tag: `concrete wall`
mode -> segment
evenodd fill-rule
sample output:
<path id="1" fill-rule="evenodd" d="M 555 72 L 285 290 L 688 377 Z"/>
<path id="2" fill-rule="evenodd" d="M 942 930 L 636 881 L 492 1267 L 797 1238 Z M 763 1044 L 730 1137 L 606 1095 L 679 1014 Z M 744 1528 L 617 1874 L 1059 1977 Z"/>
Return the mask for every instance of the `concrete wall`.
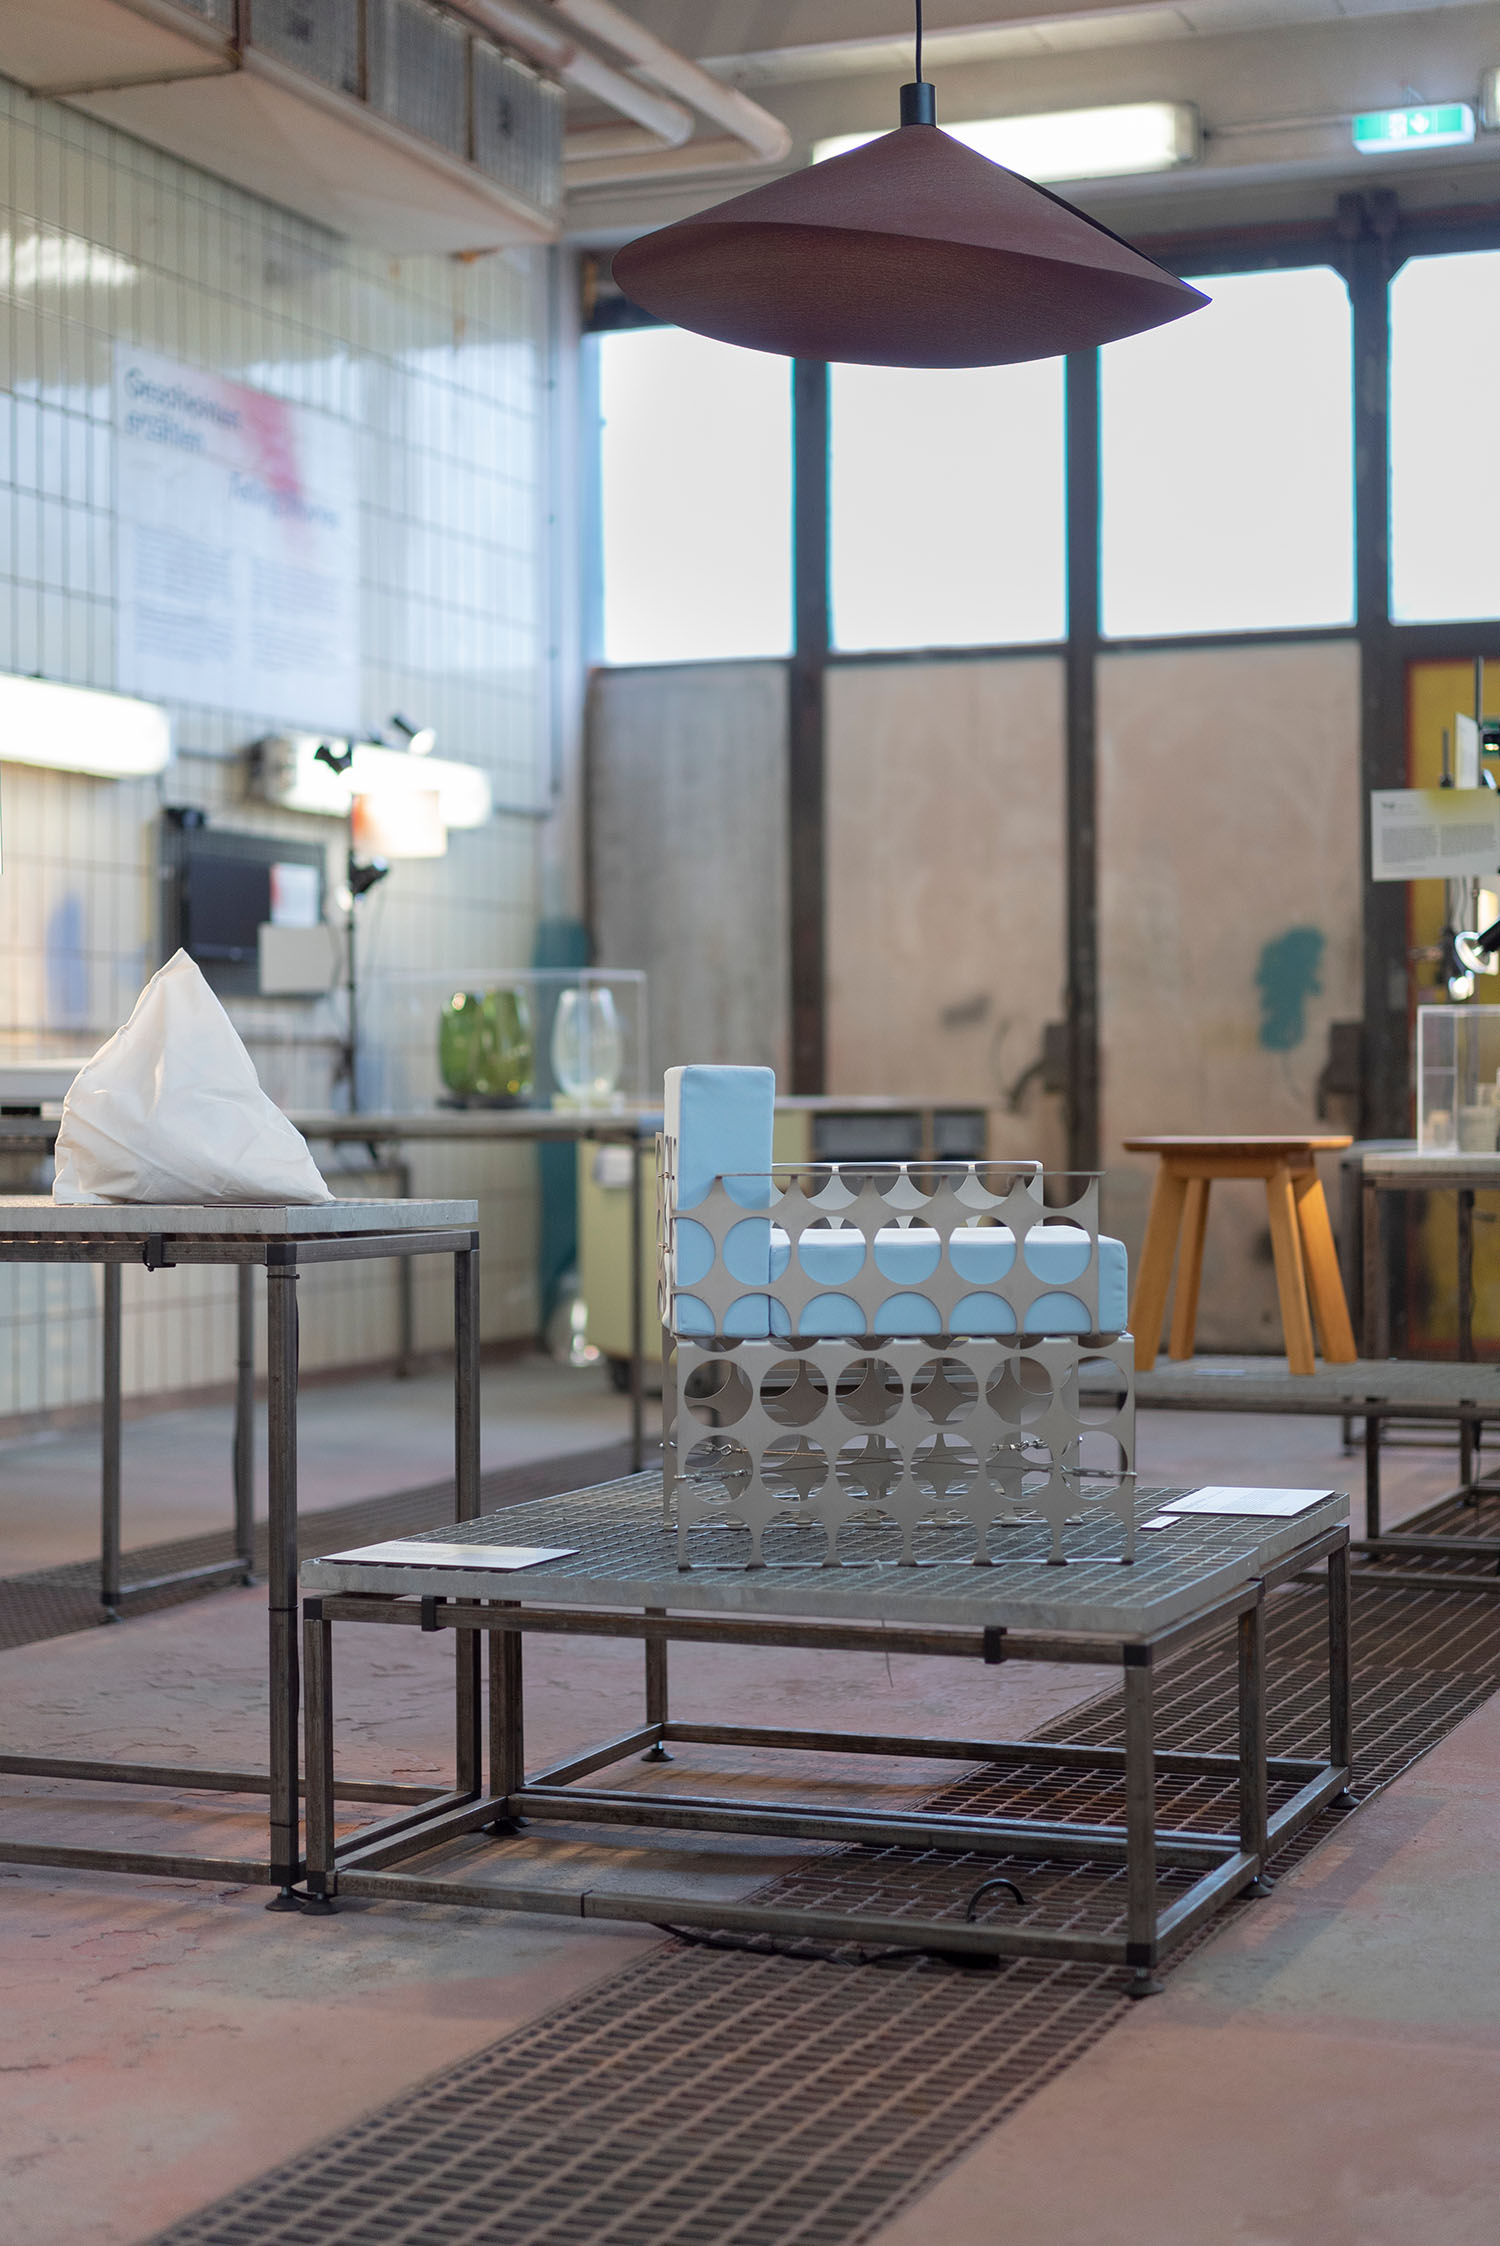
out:
<path id="1" fill-rule="evenodd" d="M 1255 1133 L 1316 1130 L 1315 1083 L 1326 1058 L 1328 1022 L 1361 1014 L 1358 659 L 1351 644 L 1324 643 L 1105 655 L 1099 670 L 1099 822 L 1104 1121 L 1109 1221 L 1137 1251 L 1154 1164 L 1119 1151 L 1125 1136 L 1177 1132 Z M 1280 1347 L 1263 1188 L 1228 1183 L 1213 1188 L 1198 1331 L 1200 1347 L 1235 1349 Z"/>
<path id="2" fill-rule="evenodd" d="M 658 1083 L 665 1068 L 694 1060 L 772 1065 L 786 1081 L 788 1040 L 786 671 L 782 664 L 748 662 L 602 671 L 592 681 L 587 724 L 590 916 L 599 964 L 648 970 L 651 1045 L 648 1081 Z"/>
<path id="3" fill-rule="evenodd" d="M 1043 1024 L 1062 1017 L 1065 976 L 1063 861 L 1063 669 L 1050 657 L 847 665 L 832 670 L 827 689 L 827 815 L 828 1090 L 909 1095 L 961 1102 L 1002 1099 L 1040 1052 Z M 997 1127 L 996 1150 L 1061 1159 L 1060 1104 L 1033 1080 L 1015 1116 Z"/>
<path id="4" fill-rule="evenodd" d="M 395 709 L 439 728 L 443 751 L 487 766 L 501 801 L 535 803 L 546 790 L 540 489 L 545 325 L 540 256 L 395 260 L 362 250 L 132 140 L 0 82 L 0 669 L 108 689 L 116 684 L 111 347 L 119 338 L 322 409 L 357 431 L 360 469 L 365 722 L 381 726 Z M 329 822 L 272 813 L 245 797 L 246 748 L 269 728 L 256 709 L 174 708 L 179 755 L 160 789 L 4 766 L 5 873 L 0 882 L 0 1050 L 86 1052 L 117 1028 L 158 959 L 156 851 L 161 801 L 202 806 L 215 824 L 329 841 L 333 868 L 342 836 Z M 535 828 L 513 818 L 456 838 L 442 863 L 402 863 L 365 910 L 363 955 L 373 1004 L 382 970 L 499 967 L 528 959 L 534 918 Z M 98 1317 L 93 1273 L 0 1270 L 0 1417 L 84 1403 L 98 1392 Z M 130 1391 L 174 1390 L 228 1379 L 232 1369 L 233 1274 L 126 1274 L 125 1378 Z M 414 1190 L 480 1195 L 485 1233 L 486 1334 L 526 1333 L 534 1323 L 532 1154 L 436 1151 L 416 1160 Z M 341 1028 L 337 1007 L 247 1001 L 231 1005 L 270 1093 L 286 1104 L 327 1104 Z M 305 1281 L 304 1349 L 308 1364 L 367 1361 L 395 1348 L 395 1279 L 382 1266 Z M 449 1330 L 448 1280 L 433 1261 L 417 1264 L 418 1340 L 437 1344 Z M 368 1090 L 380 1096 L 378 1047 Z"/>

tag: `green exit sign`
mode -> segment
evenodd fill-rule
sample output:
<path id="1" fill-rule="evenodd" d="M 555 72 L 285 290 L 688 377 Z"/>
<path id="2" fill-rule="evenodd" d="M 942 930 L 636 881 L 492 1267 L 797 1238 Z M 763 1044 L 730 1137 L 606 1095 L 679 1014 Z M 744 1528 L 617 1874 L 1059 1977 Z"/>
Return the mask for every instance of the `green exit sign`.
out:
<path id="1" fill-rule="evenodd" d="M 1353 142 L 1357 152 L 1374 154 L 1467 144 L 1475 139 L 1475 116 L 1470 105 L 1455 102 L 1360 114 L 1353 119 Z"/>

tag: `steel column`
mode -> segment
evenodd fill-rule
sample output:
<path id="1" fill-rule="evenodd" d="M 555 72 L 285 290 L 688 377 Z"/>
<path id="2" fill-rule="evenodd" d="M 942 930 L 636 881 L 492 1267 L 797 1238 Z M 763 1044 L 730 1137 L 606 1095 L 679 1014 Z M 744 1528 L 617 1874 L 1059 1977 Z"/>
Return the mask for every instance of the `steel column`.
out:
<path id="1" fill-rule="evenodd" d="M 1362 858 L 1365 1073 L 1360 1130 L 1362 1137 L 1405 1136 L 1409 1121 L 1407 894 L 1403 886 L 1369 880 L 1369 798 L 1372 790 L 1406 785 L 1406 717 L 1403 661 L 1392 636 L 1389 594 L 1389 284 L 1403 257 L 1394 244 L 1399 219 L 1394 194 L 1383 190 L 1338 197 L 1337 228 L 1344 246 L 1343 269 L 1350 293 L 1353 333 L 1357 630 L 1361 665 L 1360 815 Z"/>
<path id="2" fill-rule="evenodd" d="M 790 911 L 791 1091 L 799 1095 L 821 1094 L 825 1088 L 826 1046 L 825 904 L 825 677 L 829 647 L 829 371 L 824 361 L 795 360 L 792 369 L 794 480 L 794 645 L 789 674 L 788 761 L 788 866 Z"/>
<path id="3" fill-rule="evenodd" d="M 1097 351 L 1071 354 L 1066 361 L 1067 564 L 1068 630 L 1065 666 L 1065 921 L 1067 952 L 1068 1084 L 1066 1098 L 1068 1161 L 1072 1170 L 1091 1171 L 1100 1167 L 1101 1145 L 1099 978 L 1097 895 L 1097 660 L 1099 639 L 1099 364 Z"/>

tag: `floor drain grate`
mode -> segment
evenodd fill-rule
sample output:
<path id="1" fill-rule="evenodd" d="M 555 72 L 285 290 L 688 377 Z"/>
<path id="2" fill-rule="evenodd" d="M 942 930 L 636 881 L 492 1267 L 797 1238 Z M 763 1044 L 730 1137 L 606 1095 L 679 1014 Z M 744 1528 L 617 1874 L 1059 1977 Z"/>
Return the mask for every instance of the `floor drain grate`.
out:
<path id="1" fill-rule="evenodd" d="M 670 2246 L 852 2246 L 871 2237 L 967 2148 L 1096 2042 L 1124 2008 L 1123 1975 L 1111 1969 L 1005 1960 L 997 1972 L 967 1973 L 937 1961 L 888 1953 L 889 1971 L 865 1970 L 772 1948 L 721 1947 L 664 1948 L 160 2236 L 159 2246 Z M 1354 1591 L 1356 1795 L 1390 1781 L 1500 1686 L 1500 1602 L 1453 1592 L 1384 1591 L 1362 1583 Z M 811 1859 L 770 1889 L 874 1908 L 952 1908 L 1005 1864 L 854 1847 Z M 1324 1713 L 1326 1609 L 1321 1595 L 1290 1590 L 1272 1602 L 1272 1750 L 1291 1755 L 1317 1748 Z M 1236 1719 L 1221 1639 L 1207 1638 L 1158 1670 L 1163 1746 L 1233 1747 Z M 1032 1909 L 1111 1910 L 1111 1867 L 1013 1866 Z M 1113 1693 L 1049 1726 L 1046 1735 L 1114 1744 L 1120 1729 L 1120 1700 Z M 997 1782 L 981 1771 L 960 1778 L 935 1800 L 982 1813 Z M 1286 1867 L 1349 1813 L 1328 1811 L 1279 1860 Z M 1213 1823 L 1228 1805 L 1202 1784 L 1180 1810 Z M 1104 1804 L 1113 1780 L 1094 1773 L 1089 1798 Z"/>

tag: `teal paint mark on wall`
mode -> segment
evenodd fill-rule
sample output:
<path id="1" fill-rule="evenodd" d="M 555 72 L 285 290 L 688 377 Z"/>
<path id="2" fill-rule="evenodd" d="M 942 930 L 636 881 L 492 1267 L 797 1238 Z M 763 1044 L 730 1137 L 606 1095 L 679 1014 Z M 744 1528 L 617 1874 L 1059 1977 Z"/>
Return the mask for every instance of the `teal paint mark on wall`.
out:
<path id="1" fill-rule="evenodd" d="M 1260 1043 L 1265 1050 L 1286 1051 L 1297 1047 L 1306 1035 L 1306 1000 L 1321 991 L 1320 969 L 1326 944 L 1324 933 L 1314 926 L 1295 926 L 1267 942 L 1261 949 L 1255 979 L 1261 1002 Z"/>

